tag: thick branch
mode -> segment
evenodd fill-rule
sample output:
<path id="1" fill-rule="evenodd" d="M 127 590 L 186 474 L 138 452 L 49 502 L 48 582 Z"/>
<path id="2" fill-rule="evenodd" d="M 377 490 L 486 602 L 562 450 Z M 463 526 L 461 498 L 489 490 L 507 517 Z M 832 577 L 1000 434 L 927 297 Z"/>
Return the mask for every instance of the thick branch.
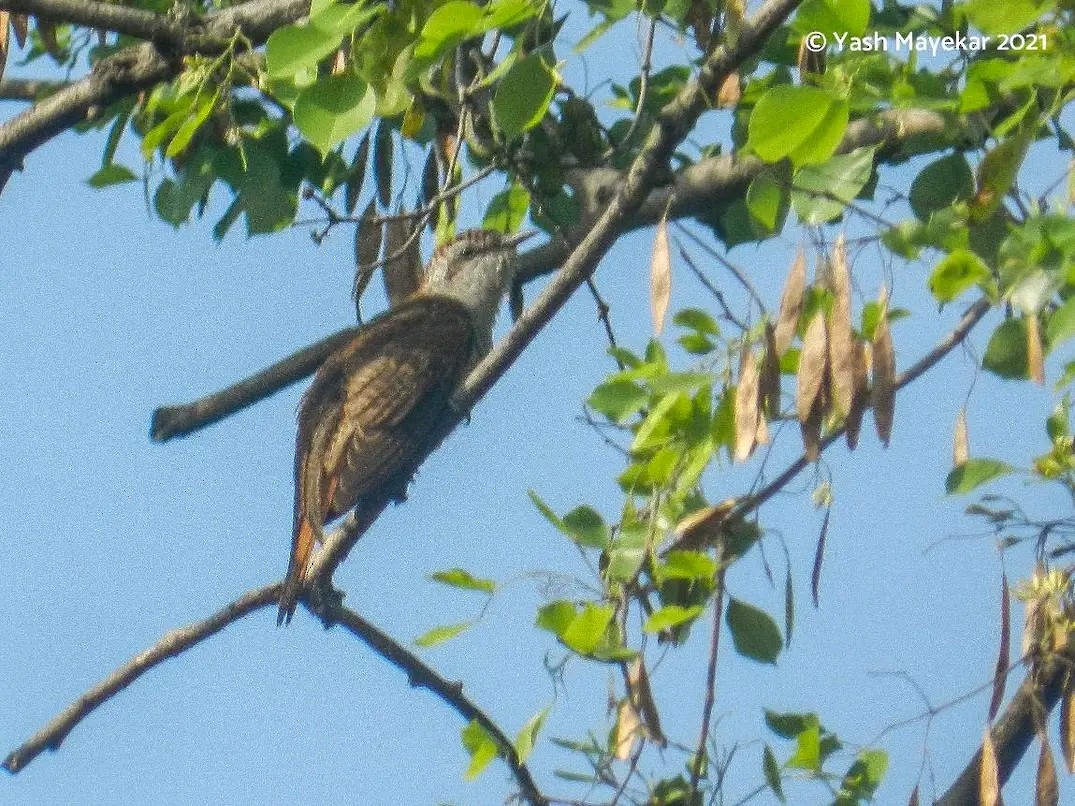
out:
<path id="1" fill-rule="evenodd" d="M 991 732 L 997 760 L 998 776 L 1001 786 L 1005 784 L 1037 734 L 1037 728 L 1059 701 L 1063 693 L 1064 682 L 1072 666 L 1072 658 L 1056 655 L 1042 663 L 1041 667 L 1028 675 L 1005 710 L 994 723 Z M 934 806 L 977 806 L 979 799 L 981 752 L 980 747 L 950 789 L 936 802 Z"/>
<path id="2" fill-rule="evenodd" d="M 359 328 L 353 327 L 338 332 L 299 351 L 260 372 L 222 390 L 188 404 L 160 407 L 153 412 L 150 432 L 151 440 L 162 442 L 194 432 L 273 394 L 313 373 L 330 353 L 354 337 Z"/>
<path id="3" fill-rule="evenodd" d="M 65 82 L 43 80 L 9 78 L 0 80 L 0 100 L 35 101 L 39 95 L 55 92 L 69 85 Z"/>
<path id="4" fill-rule="evenodd" d="M 539 790 L 529 770 L 518 754 L 512 741 L 487 714 L 465 695 L 461 683 L 445 679 L 420 659 L 355 612 L 336 603 L 327 603 L 311 608 L 326 624 L 342 626 L 365 643 L 379 655 L 406 674 L 411 687 L 427 689 L 466 720 L 477 722 L 493 740 L 519 786 L 523 797 L 532 806 L 544 806 L 549 801 Z"/>
<path id="5" fill-rule="evenodd" d="M 190 23 L 172 21 L 169 36 L 181 45 L 165 56 L 153 43 L 127 48 L 99 62 L 88 75 L 33 106 L 0 126 L 0 192 L 13 171 L 21 168 L 23 157 L 61 132 L 85 119 L 90 108 L 107 106 L 122 98 L 174 77 L 182 71 L 182 56 L 196 53 L 213 54 L 221 52 L 239 31 L 252 46 L 260 45 L 280 26 L 296 21 L 307 13 L 310 0 L 253 0 L 207 16 Z M 17 0 L 0 0 L 0 8 L 10 8 Z"/>
<path id="6" fill-rule="evenodd" d="M 154 41 L 176 41 L 179 30 L 174 21 L 163 15 L 148 11 L 88 0 L 0 0 L 0 10 L 6 10 L 14 14 L 27 14 L 91 28 L 107 30 L 129 35 L 135 38 Z"/>
<path id="7" fill-rule="evenodd" d="M 275 583 L 248 592 L 209 618 L 166 633 L 153 647 L 139 654 L 82 695 L 26 742 L 7 756 L 2 766 L 11 773 L 17 773 L 45 750 L 57 750 L 73 728 L 99 706 L 120 692 L 144 674 L 166 660 L 176 656 L 254 611 L 277 603 L 283 583 Z"/>

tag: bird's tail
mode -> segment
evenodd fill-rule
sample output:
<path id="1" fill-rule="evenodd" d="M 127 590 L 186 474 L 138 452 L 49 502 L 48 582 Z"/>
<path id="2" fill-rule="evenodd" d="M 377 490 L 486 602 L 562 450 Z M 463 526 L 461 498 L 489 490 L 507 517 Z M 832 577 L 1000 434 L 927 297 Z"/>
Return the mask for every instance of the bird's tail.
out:
<path id="1" fill-rule="evenodd" d="M 306 572 L 315 542 L 315 531 L 305 516 L 301 521 L 293 541 L 289 565 L 279 603 L 277 626 L 289 624 L 297 607 L 298 599 L 305 580 Z"/>

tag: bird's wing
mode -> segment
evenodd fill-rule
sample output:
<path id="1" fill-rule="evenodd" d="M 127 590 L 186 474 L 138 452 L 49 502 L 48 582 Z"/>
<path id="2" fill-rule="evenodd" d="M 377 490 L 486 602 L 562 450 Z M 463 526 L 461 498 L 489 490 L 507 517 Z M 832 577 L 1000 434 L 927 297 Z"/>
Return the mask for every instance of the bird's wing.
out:
<path id="1" fill-rule="evenodd" d="M 299 405 L 296 447 L 294 527 L 291 558 L 277 623 L 290 621 L 310 556 L 323 524 L 353 509 L 364 495 L 382 488 L 390 495 L 403 492 L 412 470 L 433 448 L 451 393 L 462 380 L 476 342 L 471 317 L 463 304 L 445 297 L 414 297 L 362 327 L 351 341 L 327 357 Z"/>
<path id="2" fill-rule="evenodd" d="M 326 442 L 320 464 L 323 478 L 335 482 L 334 494 L 324 497 L 326 522 L 347 513 L 365 494 L 387 487 L 389 495 L 402 494 L 416 464 L 435 448 L 439 429 L 451 394 L 462 380 L 470 361 L 474 340 L 472 321 L 466 308 L 453 300 L 436 297 L 418 297 L 393 310 L 390 314 L 371 323 L 370 338 L 348 355 L 339 405 L 339 419 Z"/>

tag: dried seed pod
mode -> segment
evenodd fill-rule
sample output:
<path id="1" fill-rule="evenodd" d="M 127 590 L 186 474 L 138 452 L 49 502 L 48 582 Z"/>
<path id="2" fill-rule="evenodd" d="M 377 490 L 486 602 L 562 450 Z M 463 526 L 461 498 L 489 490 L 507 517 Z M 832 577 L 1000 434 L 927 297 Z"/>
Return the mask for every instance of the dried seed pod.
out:
<path id="1" fill-rule="evenodd" d="M 1025 315 L 1027 345 L 1026 349 L 1028 372 L 1030 379 L 1039 384 L 1044 384 L 1044 370 L 1043 351 L 1038 316 L 1035 312 Z"/>
<path id="2" fill-rule="evenodd" d="M 739 382 L 736 389 L 735 406 L 735 442 L 734 457 L 736 462 L 742 462 L 749 458 L 756 446 L 759 416 L 759 378 L 756 360 L 750 347 L 745 347 L 741 358 Z"/>
<path id="3" fill-rule="evenodd" d="M 663 330 L 669 304 L 671 291 L 671 261 L 666 218 L 662 217 L 656 228 L 650 266 L 650 303 L 654 336 L 659 337 Z"/>
<path id="4" fill-rule="evenodd" d="M 806 262 L 803 250 L 800 247 L 792 264 L 783 290 L 775 333 L 776 351 L 781 356 L 788 348 L 795 335 L 802 310 L 806 281 Z"/>
<path id="5" fill-rule="evenodd" d="M 857 446 L 863 415 L 869 404 L 868 362 L 867 345 L 860 341 L 856 341 L 853 346 L 853 392 L 850 409 L 847 416 L 845 435 L 849 449 L 854 450 Z"/>
<path id="6" fill-rule="evenodd" d="M 413 219 L 409 217 L 398 217 L 387 220 L 383 274 L 386 294 L 391 306 L 395 306 L 419 287 L 422 268 L 419 249 L 420 240 L 416 233 L 412 232 Z"/>
<path id="7" fill-rule="evenodd" d="M 804 336 L 797 376 L 797 389 L 796 410 L 800 422 L 805 422 L 811 415 L 826 381 L 828 357 L 826 327 L 823 313 L 819 310 L 812 319 Z"/>
<path id="8" fill-rule="evenodd" d="M 885 447 L 889 445 L 894 418 L 895 388 L 895 359 L 887 313 L 887 289 L 882 288 L 880 299 L 880 313 L 873 340 L 873 404 L 875 424 L 879 438 Z"/>
<path id="9" fill-rule="evenodd" d="M 953 445 L 953 464 L 956 468 L 969 460 L 969 441 L 968 426 L 966 414 L 966 409 L 962 408 L 957 417 L 954 428 Z"/>
<path id="10" fill-rule="evenodd" d="M 846 241 L 841 233 L 833 247 L 828 278 L 834 299 L 829 328 L 829 340 L 830 370 L 835 408 L 842 417 L 850 412 L 854 390 L 854 364 L 851 310 L 851 280 L 846 253 Z"/>
<path id="11" fill-rule="evenodd" d="M 764 331 L 765 337 L 766 349 L 761 369 L 760 388 L 761 411 L 764 417 L 774 418 L 780 415 L 780 396 L 781 390 L 779 353 L 776 347 L 775 330 L 771 322 L 766 322 Z"/>

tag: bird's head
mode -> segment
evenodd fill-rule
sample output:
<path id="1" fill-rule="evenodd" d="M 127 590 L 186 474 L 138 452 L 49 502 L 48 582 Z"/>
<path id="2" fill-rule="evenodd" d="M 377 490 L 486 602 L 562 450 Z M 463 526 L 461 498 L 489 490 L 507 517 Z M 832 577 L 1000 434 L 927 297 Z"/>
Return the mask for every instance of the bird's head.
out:
<path id="1" fill-rule="evenodd" d="M 452 297 L 461 302 L 470 310 L 479 338 L 484 341 L 491 338 L 492 327 L 500 301 L 513 281 L 517 245 L 535 233 L 531 231 L 508 235 L 489 230 L 475 229 L 463 232 L 437 249 L 427 269 L 421 289 L 422 293 Z"/>

